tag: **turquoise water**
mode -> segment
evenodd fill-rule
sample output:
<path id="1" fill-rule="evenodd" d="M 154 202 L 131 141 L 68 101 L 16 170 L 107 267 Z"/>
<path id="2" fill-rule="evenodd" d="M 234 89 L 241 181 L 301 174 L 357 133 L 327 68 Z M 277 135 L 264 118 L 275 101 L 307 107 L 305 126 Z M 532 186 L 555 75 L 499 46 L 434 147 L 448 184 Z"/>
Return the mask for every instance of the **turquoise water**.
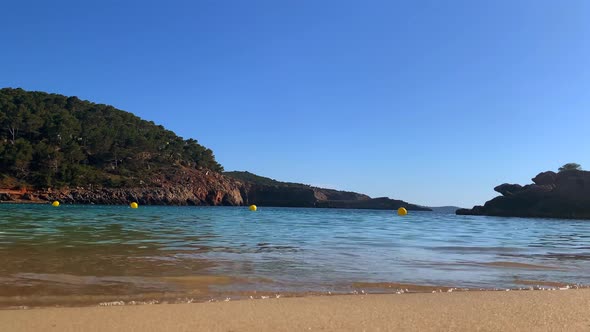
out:
<path id="1" fill-rule="evenodd" d="M 0 305 L 13 305 L 98 303 L 118 300 L 153 300 L 189 298 L 197 300 L 246 296 L 253 294 L 344 293 L 359 291 L 380 292 L 422 285 L 483 289 L 531 287 L 535 285 L 590 284 L 590 221 L 460 216 L 427 212 L 410 212 L 409 216 L 399 217 L 392 211 L 287 208 L 261 208 L 253 213 L 245 207 L 165 207 L 143 206 L 136 210 L 121 206 L 86 206 L 0 205 Z"/>

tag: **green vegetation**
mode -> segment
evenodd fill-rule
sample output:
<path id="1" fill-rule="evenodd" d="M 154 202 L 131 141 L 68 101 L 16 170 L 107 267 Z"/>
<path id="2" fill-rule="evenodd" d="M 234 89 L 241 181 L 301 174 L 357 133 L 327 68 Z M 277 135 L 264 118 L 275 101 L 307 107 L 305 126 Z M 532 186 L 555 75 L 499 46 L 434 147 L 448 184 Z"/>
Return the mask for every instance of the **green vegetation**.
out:
<path id="1" fill-rule="evenodd" d="M 581 170 L 581 165 L 576 163 L 569 163 L 565 164 L 558 169 L 559 172 L 571 170 Z"/>
<path id="2" fill-rule="evenodd" d="M 209 169 L 222 172 L 222 166 L 216 162 L 212 151 L 202 146 L 194 139 L 185 140 L 160 126 L 108 105 L 96 104 L 73 97 L 6 88 L 0 90 L 0 186 L 14 185 L 42 187 L 81 186 L 92 184 L 114 187 L 137 185 L 141 183 L 149 183 L 150 175 L 167 167 L 178 166 Z"/>
<path id="3" fill-rule="evenodd" d="M 229 177 L 254 184 L 258 186 L 263 186 L 294 190 L 313 190 L 317 194 L 318 199 L 323 200 L 349 201 L 368 200 L 371 198 L 366 195 L 348 191 L 341 191 L 332 189 L 320 188 L 300 183 L 284 182 L 278 181 L 270 178 L 264 177 L 245 171 L 232 171 L 222 173 Z"/>
<path id="4" fill-rule="evenodd" d="M 288 187 L 301 187 L 310 188 L 311 186 L 303 184 L 298 183 L 284 182 L 278 181 L 270 178 L 264 177 L 245 171 L 231 171 L 229 172 L 224 172 L 223 174 L 229 177 L 243 181 L 253 183 L 259 185 L 275 186 Z"/>

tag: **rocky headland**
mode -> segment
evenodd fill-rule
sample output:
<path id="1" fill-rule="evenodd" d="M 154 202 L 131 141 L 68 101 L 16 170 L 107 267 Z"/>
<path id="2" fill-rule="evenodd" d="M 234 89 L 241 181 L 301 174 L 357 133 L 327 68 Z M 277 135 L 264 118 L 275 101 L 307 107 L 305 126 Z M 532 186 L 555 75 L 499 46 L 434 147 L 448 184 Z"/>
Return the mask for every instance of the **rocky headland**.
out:
<path id="1" fill-rule="evenodd" d="M 429 209 L 400 200 L 385 198 L 372 198 L 364 194 L 314 187 L 308 185 L 282 182 L 254 175 L 247 172 L 228 172 L 227 175 L 209 170 L 200 170 L 180 166 L 172 167 L 144 182 L 150 185 L 127 188 L 111 188 L 103 186 L 67 187 L 56 189 L 49 188 L 32 190 L 22 189 L 0 189 L 0 201 L 16 203 L 44 203 L 56 200 L 66 204 L 93 204 L 120 205 L 135 201 L 142 205 L 182 205 L 205 206 L 239 206 L 253 204 L 261 206 L 286 207 L 354 208 L 363 209 L 396 209 L 402 206 L 409 210 L 429 211 Z M 254 178 L 245 178 L 237 174 L 246 174 Z"/>
<path id="2" fill-rule="evenodd" d="M 565 170 L 557 173 L 550 171 L 540 173 L 532 179 L 533 184 L 524 185 L 503 183 L 493 189 L 502 195 L 487 202 L 482 206 L 476 206 L 471 209 L 459 209 L 456 213 L 460 215 L 478 215 L 524 217 L 578 219 L 590 219 L 590 172 L 579 170 Z"/>
<path id="3" fill-rule="evenodd" d="M 91 204 L 127 204 L 134 201 L 144 205 L 215 205 L 236 206 L 254 204 L 262 206 L 394 209 L 403 206 L 410 210 L 429 210 L 406 202 L 384 198 L 372 199 L 367 195 L 278 181 L 246 172 L 224 172 L 223 166 L 217 162 L 212 150 L 200 144 L 193 138 L 185 139 L 161 126 L 109 105 L 98 104 L 75 97 L 21 89 L 3 88 L 0 92 L 0 202 L 35 202 L 40 203 L 57 200 L 62 203 Z"/>

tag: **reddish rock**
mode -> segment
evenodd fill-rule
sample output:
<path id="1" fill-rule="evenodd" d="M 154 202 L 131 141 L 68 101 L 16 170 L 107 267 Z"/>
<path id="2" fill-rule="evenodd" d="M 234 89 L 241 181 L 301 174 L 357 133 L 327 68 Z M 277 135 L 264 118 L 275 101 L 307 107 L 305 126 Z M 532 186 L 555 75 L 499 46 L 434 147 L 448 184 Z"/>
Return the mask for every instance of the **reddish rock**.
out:
<path id="1" fill-rule="evenodd" d="M 297 184 L 287 184 L 276 181 L 272 184 L 259 184 L 237 179 L 209 170 L 202 170 L 181 166 L 172 166 L 161 173 L 154 174 L 148 179 L 139 179 L 137 187 L 109 188 L 97 186 L 63 188 L 59 189 L 51 188 L 26 193 L 32 197 L 37 197 L 42 201 L 49 201 L 58 200 L 62 203 L 71 204 L 90 204 L 125 205 L 135 201 L 142 205 L 216 205 L 237 206 L 254 204 L 262 206 L 293 207 L 327 207 L 350 208 L 393 209 L 403 206 L 410 210 L 430 210 L 425 208 L 402 201 L 385 198 L 372 199 L 368 196 L 358 193 L 319 188 Z M 5 195 L 0 200 L 6 200 L 11 199 L 10 195 Z"/>

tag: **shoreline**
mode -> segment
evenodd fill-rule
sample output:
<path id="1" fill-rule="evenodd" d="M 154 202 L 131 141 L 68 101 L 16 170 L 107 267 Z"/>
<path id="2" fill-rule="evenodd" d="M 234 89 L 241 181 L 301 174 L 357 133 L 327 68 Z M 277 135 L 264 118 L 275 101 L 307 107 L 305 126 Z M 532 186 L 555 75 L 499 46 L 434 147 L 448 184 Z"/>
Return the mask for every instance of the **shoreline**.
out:
<path id="1" fill-rule="evenodd" d="M 349 287 L 327 291 L 312 290 L 300 291 L 283 289 L 282 291 L 274 290 L 251 289 L 235 290 L 211 289 L 212 286 L 222 286 L 236 282 L 221 276 L 194 276 L 186 278 L 170 277 L 170 281 L 186 284 L 187 288 L 171 291 L 164 291 L 140 292 L 133 294 L 113 294 L 74 293 L 68 294 L 22 295 L 13 291 L 11 295 L 0 296 L 0 311 L 9 310 L 30 310 L 64 308 L 84 308 L 122 306 L 160 305 L 199 303 L 231 302 L 264 299 L 353 296 L 375 296 L 456 293 L 538 292 L 574 290 L 590 290 L 590 285 L 538 280 L 520 279 L 514 280 L 516 287 L 468 287 L 420 284 L 393 282 L 352 282 Z"/>
<path id="2" fill-rule="evenodd" d="M 61 203 L 60 198 L 45 200 L 36 199 L 38 200 L 15 199 L 9 200 L 0 200 L 0 205 L 50 205 L 55 200 L 60 201 L 60 205 L 67 206 L 128 206 L 126 202 L 113 203 L 115 204 L 88 202 L 71 202 Z M 455 213 L 445 213 L 442 214 L 449 214 L 459 216 L 492 217 L 519 219 L 535 219 L 558 220 L 566 220 L 585 221 L 590 220 L 590 217 L 555 216 L 539 215 L 496 214 Z M 313 209 L 346 210 L 371 211 L 392 211 L 396 209 L 372 207 L 347 207 L 325 206 L 309 206 L 267 205 L 256 205 L 260 208 L 290 208 Z M 140 207 L 150 206 L 163 207 L 232 207 L 241 208 L 248 207 L 250 204 L 234 205 L 219 205 L 201 204 L 197 205 L 185 204 L 164 204 L 141 204 Z M 436 210 L 419 210 L 407 208 L 408 212 L 417 213 L 425 212 L 438 213 Z"/>
<path id="3" fill-rule="evenodd" d="M 52 202 L 56 200 L 60 202 L 60 206 L 100 206 L 111 207 L 120 206 L 127 207 L 129 203 L 123 202 L 109 204 L 111 203 L 80 202 L 67 202 L 63 203 L 59 198 L 46 200 L 26 200 L 22 199 L 4 200 L 0 200 L 0 204 L 12 205 L 51 205 Z M 371 211 L 391 211 L 396 212 L 397 209 L 390 208 L 356 207 L 343 207 L 321 206 L 300 206 L 278 205 L 264 205 L 254 204 L 259 208 L 275 208 L 298 209 L 311 209 L 344 210 Z M 153 204 L 140 204 L 139 207 L 211 207 L 224 207 L 247 208 L 252 204 L 231 205 L 191 204 L 169 204 L 171 203 Z M 418 210 L 410 208 L 406 210 L 413 213 L 418 212 L 435 212 L 432 210 Z"/>
<path id="4" fill-rule="evenodd" d="M 127 331 L 131 330 L 152 331 L 265 331 L 316 330 L 329 331 L 360 330 L 472 331 L 476 330 L 485 331 L 587 331 L 590 327 L 590 288 L 564 291 L 482 291 L 429 293 L 314 296 L 290 298 L 277 298 L 206 303 L 113 306 L 109 307 L 51 308 L 20 310 L 0 310 L 0 331 L 39 331 L 43 330 L 68 331 Z"/>

